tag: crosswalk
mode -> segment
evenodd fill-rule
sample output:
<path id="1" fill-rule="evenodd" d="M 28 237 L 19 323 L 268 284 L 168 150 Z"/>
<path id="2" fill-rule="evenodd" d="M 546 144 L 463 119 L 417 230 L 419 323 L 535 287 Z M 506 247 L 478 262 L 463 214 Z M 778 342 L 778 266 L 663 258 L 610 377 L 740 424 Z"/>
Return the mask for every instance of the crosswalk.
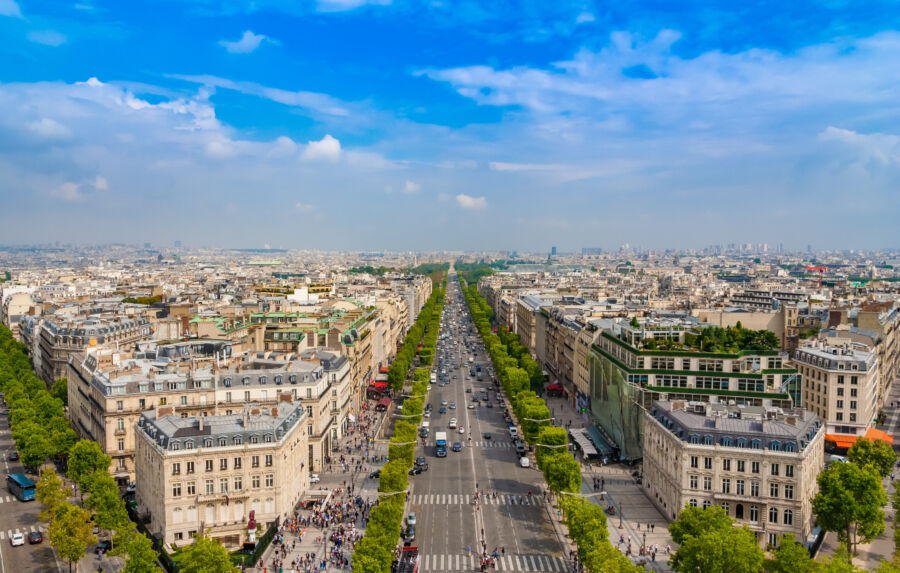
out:
<path id="1" fill-rule="evenodd" d="M 20 528 L 12 529 L 4 531 L 0 530 L 0 540 L 8 539 L 15 533 L 20 533 L 24 535 L 34 532 L 46 533 L 46 527 L 42 525 L 36 525 L 34 526 L 24 526 Z"/>
<path id="2" fill-rule="evenodd" d="M 12 496 L 8 495 L 4 497 L 5 496 L 0 495 L 0 503 L 4 503 L 4 502 L 8 503 L 13 501 L 17 501 Z"/>
<path id="3" fill-rule="evenodd" d="M 471 447 L 498 448 L 510 448 L 514 447 L 514 442 L 490 440 L 466 442 L 459 440 L 461 445 Z M 427 444 L 432 447 L 437 444 L 430 442 Z"/>
<path id="4" fill-rule="evenodd" d="M 416 505 L 460 505 L 471 504 L 474 496 L 470 495 L 456 494 L 414 494 L 410 496 L 410 503 Z M 531 496 L 530 498 L 526 495 L 499 494 L 495 499 L 493 496 L 482 496 L 481 502 L 486 505 L 545 505 L 544 497 L 540 496 Z M 522 502 L 518 502 L 521 496 Z"/>
<path id="5" fill-rule="evenodd" d="M 554 556 L 527 554 L 522 555 L 509 555 L 498 557 L 496 561 L 496 571 L 522 571 L 552 573 L 562 573 L 569 570 L 567 563 L 563 558 Z M 479 569 L 479 559 L 476 555 L 460 554 L 426 554 L 420 556 L 419 564 L 421 572 L 470 571 Z"/>

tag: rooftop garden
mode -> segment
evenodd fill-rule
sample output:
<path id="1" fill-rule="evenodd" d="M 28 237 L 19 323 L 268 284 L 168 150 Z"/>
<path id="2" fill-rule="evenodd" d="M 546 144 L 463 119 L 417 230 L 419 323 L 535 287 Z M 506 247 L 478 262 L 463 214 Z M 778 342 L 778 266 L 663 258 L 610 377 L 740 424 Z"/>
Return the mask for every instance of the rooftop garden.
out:
<path id="1" fill-rule="evenodd" d="M 696 351 L 711 353 L 724 353 L 729 354 L 777 351 L 780 347 L 780 342 L 776 334 L 768 330 L 756 330 L 744 329 L 739 321 L 734 327 L 720 327 L 712 326 L 684 333 L 684 341 L 651 338 L 643 341 L 640 350 Z"/>

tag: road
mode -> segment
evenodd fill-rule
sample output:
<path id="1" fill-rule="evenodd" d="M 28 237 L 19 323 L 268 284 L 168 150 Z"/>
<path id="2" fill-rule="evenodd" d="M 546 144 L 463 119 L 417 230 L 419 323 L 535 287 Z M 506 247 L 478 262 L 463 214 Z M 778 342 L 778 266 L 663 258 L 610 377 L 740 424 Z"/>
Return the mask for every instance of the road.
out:
<path id="1" fill-rule="evenodd" d="M 489 554 L 496 548 L 506 549 L 496 564 L 499 571 L 536 571 L 557 572 L 567 570 L 567 557 L 551 523 L 548 512 L 552 510 L 537 493 L 543 487 L 541 474 L 535 468 L 521 468 L 503 417 L 503 410 L 488 376 L 485 381 L 467 380 L 466 357 L 475 354 L 477 363 L 487 372 L 489 361 L 463 301 L 455 272 L 450 274 L 447 291 L 451 302 L 445 306 L 441 333 L 449 332 L 454 342 L 443 342 L 450 363 L 446 369 L 449 385 L 433 384 L 426 403 L 432 403 L 431 432 L 426 446 L 418 445 L 416 455 L 426 457 L 430 470 L 410 478 L 411 488 L 408 509 L 417 513 L 416 539 L 413 544 L 419 547 L 421 572 L 479 570 L 479 556 L 484 546 Z M 447 458 L 435 457 L 434 436 L 436 431 L 447 431 L 449 445 L 458 440 L 463 447 L 461 452 L 448 451 Z M 473 409 L 466 407 L 479 390 L 489 388 L 493 408 L 487 408 L 482 402 Z M 472 502 L 477 489 L 497 492 L 497 497 L 483 497 L 479 510 Z M 448 428 L 449 421 L 454 416 L 465 429 L 465 435 Z M 466 349 L 459 336 L 477 342 L 477 352 Z M 455 402 L 456 408 L 439 413 L 442 401 Z M 444 354 L 440 341 L 435 362 Z M 452 327 L 451 322 L 461 320 L 462 326 Z M 491 433 L 491 439 L 485 439 L 484 432 Z M 529 489 L 536 493 L 529 499 Z M 471 325 L 472 335 L 466 334 Z M 466 393 L 467 386 L 474 393 Z"/>
<path id="2" fill-rule="evenodd" d="M 55 573 L 58 569 L 50 544 L 46 539 L 46 524 L 37 519 L 42 507 L 38 501 L 21 502 L 10 494 L 5 486 L 6 475 L 13 473 L 26 473 L 19 462 L 8 461 L 9 454 L 14 451 L 14 443 L 9 430 L 8 408 L 4 404 L 0 409 L 0 453 L 2 453 L 4 471 L 2 476 L 4 482 L 0 491 L 0 573 L 21 573 L 26 572 Z M 22 532 L 26 537 L 32 531 L 41 531 L 45 538 L 43 543 L 36 545 L 25 545 L 14 547 L 10 546 L 10 536 L 16 532 Z M 30 478 L 36 481 L 37 476 L 26 474 Z"/>

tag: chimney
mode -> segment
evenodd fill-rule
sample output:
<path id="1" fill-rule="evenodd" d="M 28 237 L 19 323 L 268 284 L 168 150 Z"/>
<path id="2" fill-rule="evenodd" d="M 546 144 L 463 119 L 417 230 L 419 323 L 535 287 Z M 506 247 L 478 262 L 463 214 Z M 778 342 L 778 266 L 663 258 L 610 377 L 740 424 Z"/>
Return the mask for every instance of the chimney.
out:
<path id="1" fill-rule="evenodd" d="M 243 427 L 246 428 L 248 427 L 249 416 L 248 415 L 248 410 L 245 408 L 242 413 L 242 419 L 241 417 Z"/>
<path id="2" fill-rule="evenodd" d="M 201 433 L 204 429 L 204 416 L 199 416 L 198 419 L 198 428 Z"/>
<path id="3" fill-rule="evenodd" d="M 270 415 L 273 417 L 277 418 L 279 414 L 279 411 L 277 406 L 273 406 L 271 409 Z"/>
<path id="4" fill-rule="evenodd" d="M 281 402 L 285 402 L 289 404 L 293 404 L 293 397 L 291 393 L 281 393 L 279 396 L 279 401 Z"/>
<path id="5" fill-rule="evenodd" d="M 157 409 L 157 417 L 160 418 L 170 415 L 174 415 L 175 411 L 173 406 L 158 406 Z"/>

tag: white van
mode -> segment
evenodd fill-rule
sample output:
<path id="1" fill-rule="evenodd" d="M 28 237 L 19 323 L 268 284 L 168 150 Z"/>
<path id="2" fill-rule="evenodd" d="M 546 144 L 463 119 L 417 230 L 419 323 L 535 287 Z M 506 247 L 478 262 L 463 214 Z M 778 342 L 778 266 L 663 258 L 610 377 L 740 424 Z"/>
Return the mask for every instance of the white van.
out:
<path id="1" fill-rule="evenodd" d="M 510 425 L 508 429 L 509 431 L 510 436 L 514 439 L 518 437 L 517 427 Z"/>

